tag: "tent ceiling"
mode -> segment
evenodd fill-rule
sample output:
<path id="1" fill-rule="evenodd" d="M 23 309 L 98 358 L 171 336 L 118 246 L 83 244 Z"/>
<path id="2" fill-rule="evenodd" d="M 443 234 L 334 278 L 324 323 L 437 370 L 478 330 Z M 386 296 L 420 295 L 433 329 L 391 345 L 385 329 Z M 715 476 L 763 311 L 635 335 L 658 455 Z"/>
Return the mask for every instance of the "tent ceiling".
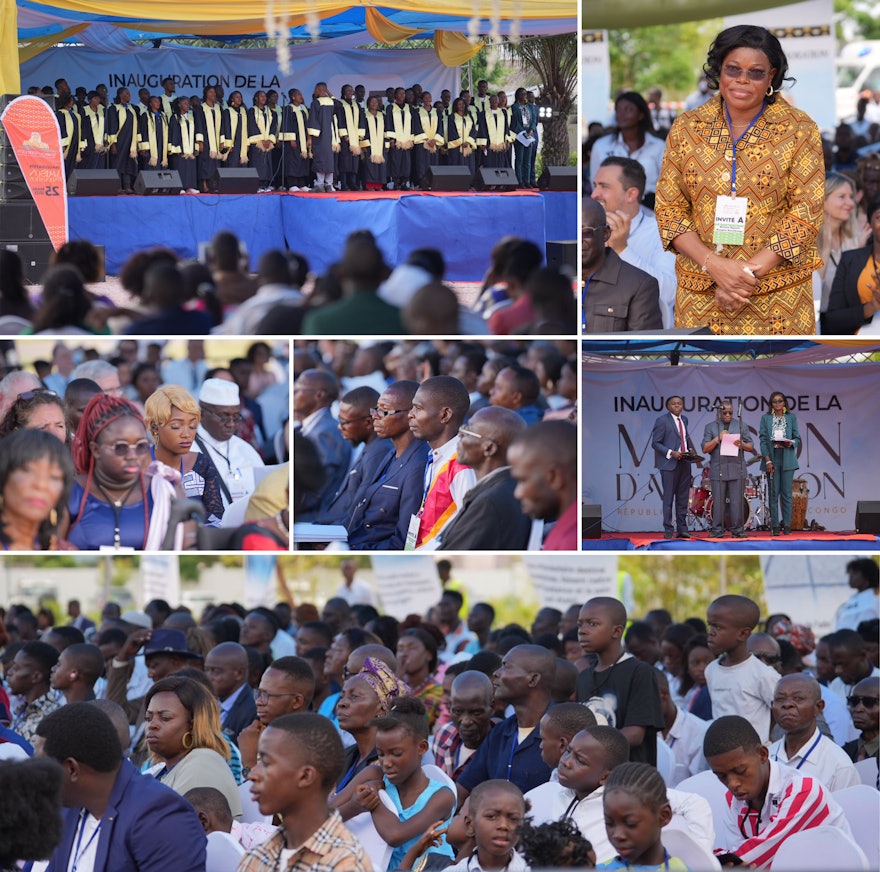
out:
<path id="1" fill-rule="evenodd" d="M 738 15 L 772 7 L 786 5 L 799 0 L 741 0 L 733 7 L 728 0 L 628 0 L 624 3 L 614 0 L 582 0 L 582 30 L 618 29 L 677 23 L 723 17 L 734 13 Z"/>

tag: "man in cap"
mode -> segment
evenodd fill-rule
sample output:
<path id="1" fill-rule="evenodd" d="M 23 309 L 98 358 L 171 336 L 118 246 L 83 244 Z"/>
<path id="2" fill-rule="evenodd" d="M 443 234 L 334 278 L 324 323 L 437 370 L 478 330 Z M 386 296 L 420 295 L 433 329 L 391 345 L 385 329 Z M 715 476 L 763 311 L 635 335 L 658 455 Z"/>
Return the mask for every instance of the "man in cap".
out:
<path id="1" fill-rule="evenodd" d="M 241 419 L 241 409 L 239 389 L 234 382 L 216 378 L 209 378 L 204 381 L 199 392 L 199 403 L 202 414 L 193 449 L 208 454 L 219 472 L 225 506 L 250 494 L 254 488 L 253 468 L 263 466 L 264 462 L 255 449 L 235 434 Z"/>

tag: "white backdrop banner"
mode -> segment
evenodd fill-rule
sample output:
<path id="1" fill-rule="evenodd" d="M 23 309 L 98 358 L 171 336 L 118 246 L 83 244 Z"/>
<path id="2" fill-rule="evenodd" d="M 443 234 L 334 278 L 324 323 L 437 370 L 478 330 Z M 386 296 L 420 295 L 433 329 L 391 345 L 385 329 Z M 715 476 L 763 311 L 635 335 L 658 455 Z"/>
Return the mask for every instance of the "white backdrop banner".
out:
<path id="1" fill-rule="evenodd" d="M 822 128 L 833 130 L 835 126 L 835 59 L 837 52 L 833 20 L 833 0 L 807 0 L 802 2 L 725 18 L 725 27 L 743 24 L 765 26 L 779 39 L 789 65 L 789 74 L 797 80 L 789 91 L 787 83 L 784 98 L 808 114 Z"/>
<path id="2" fill-rule="evenodd" d="M 564 612 L 571 605 L 577 603 L 583 604 L 588 599 L 598 596 L 618 597 L 617 556 L 595 556 L 580 555 L 567 557 L 554 555 L 542 556 L 527 555 L 521 558 L 538 596 L 541 607 L 552 607 Z"/>
<path id="3" fill-rule="evenodd" d="M 813 519 L 830 530 L 854 530 L 857 501 L 880 499 L 880 466 L 877 462 L 877 435 L 880 424 L 877 396 L 880 363 L 787 366 L 765 360 L 745 363 L 684 364 L 677 366 L 640 361 L 611 361 L 585 364 L 583 372 L 583 501 L 602 505 L 603 529 L 628 532 L 662 530 L 661 479 L 655 467 L 650 435 L 656 418 L 665 411 L 665 399 L 674 394 L 682 395 L 690 434 L 699 452 L 705 427 L 716 416 L 712 408 L 723 399 L 732 401 L 735 413 L 741 400 L 743 419 L 758 448 L 757 435 L 761 415 L 768 410 L 767 399 L 774 389 L 785 392 L 789 408 L 797 416 L 802 443 L 796 476 L 805 479 L 809 494 L 807 522 Z M 760 474 L 758 463 L 748 467 L 749 474 Z M 695 479 L 702 472 L 694 465 Z"/>
<path id="4" fill-rule="evenodd" d="M 143 86 L 155 94 L 163 93 L 161 81 L 169 75 L 176 80 L 178 94 L 201 95 L 205 86 L 222 84 L 227 98 L 234 89 L 242 92 L 245 106 L 250 106 L 254 92 L 274 88 L 286 96 L 291 87 L 300 88 L 308 106 L 315 83 L 325 81 L 334 95 L 339 97 L 342 84 L 364 84 L 367 92 L 419 83 L 438 100 L 442 89 L 447 88 L 457 96 L 460 77 L 459 68 L 444 67 L 433 50 L 398 50 L 378 51 L 353 49 L 330 51 L 322 44 L 291 47 L 291 73 L 285 77 L 278 68 L 274 49 L 259 50 L 209 49 L 163 45 L 159 48 L 143 47 L 124 53 L 113 53 L 82 47 L 52 48 L 21 64 L 22 86 L 51 84 L 58 78 L 65 78 L 73 90 L 80 84 L 90 90 L 100 83 L 106 84 L 112 99 L 121 85 L 130 89 L 133 103 L 138 103 L 137 91 Z"/>
<path id="5" fill-rule="evenodd" d="M 142 595 L 144 604 L 154 599 L 163 599 L 172 604 L 180 603 L 180 585 L 179 562 L 177 554 L 167 554 L 145 553 L 140 556 L 140 573 L 142 585 Z"/>
<path id="6" fill-rule="evenodd" d="M 372 556 L 371 561 L 383 613 L 391 615 L 399 620 L 403 620 L 410 614 L 424 615 L 430 608 L 439 602 L 442 592 L 442 586 L 438 577 L 434 558 L 429 555 L 411 555 L 404 559 L 397 556 Z"/>
<path id="7" fill-rule="evenodd" d="M 593 31 L 585 30 L 581 36 L 581 138 L 587 138 L 587 124 L 595 121 L 605 124 L 609 121 L 609 103 L 611 91 L 611 80 L 608 37 L 608 31 Z"/>

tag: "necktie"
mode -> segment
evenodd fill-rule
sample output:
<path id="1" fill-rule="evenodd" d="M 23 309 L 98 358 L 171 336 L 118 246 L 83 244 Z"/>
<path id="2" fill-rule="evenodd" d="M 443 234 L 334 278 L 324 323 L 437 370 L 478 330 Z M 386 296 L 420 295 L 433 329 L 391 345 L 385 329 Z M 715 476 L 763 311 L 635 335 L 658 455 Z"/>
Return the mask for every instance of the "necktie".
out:
<path id="1" fill-rule="evenodd" d="M 681 444 L 680 450 L 683 452 L 687 451 L 684 428 L 682 423 L 681 418 L 677 418 L 678 427 L 680 436 Z"/>

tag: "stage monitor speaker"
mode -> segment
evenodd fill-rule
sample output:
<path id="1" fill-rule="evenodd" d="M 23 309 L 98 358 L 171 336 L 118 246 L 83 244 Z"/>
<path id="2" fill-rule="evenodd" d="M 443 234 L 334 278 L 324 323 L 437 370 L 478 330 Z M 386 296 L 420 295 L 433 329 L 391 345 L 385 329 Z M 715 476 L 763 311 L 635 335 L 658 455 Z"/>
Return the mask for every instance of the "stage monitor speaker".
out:
<path id="1" fill-rule="evenodd" d="M 471 174 L 469 168 L 465 166 L 438 166 L 430 166 L 427 172 L 428 183 L 432 191 L 468 191 L 471 186 Z"/>
<path id="2" fill-rule="evenodd" d="M 219 194 L 256 194 L 260 185 L 259 175 L 255 167 L 242 167 L 240 168 L 218 168 L 215 172 L 213 180 L 217 185 Z"/>
<path id="3" fill-rule="evenodd" d="M 23 243 L 39 241 L 49 241 L 49 236 L 37 207 L 33 202 L 20 201 L 4 203 L 0 209 L 0 244 L 13 243 Z"/>
<path id="4" fill-rule="evenodd" d="M 114 196 L 119 194 L 121 185 L 119 175 L 115 170 L 107 169 L 83 170 L 75 169 L 68 180 L 68 193 L 72 196 Z"/>
<path id="5" fill-rule="evenodd" d="M 589 504 L 582 504 L 582 539 L 597 539 L 601 538 L 601 505 Z"/>
<path id="6" fill-rule="evenodd" d="M 858 501 L 856 512 L 856 531 L 859 533 L 867 533 L 876 535 L 880 535 L 880 501 Z"/>
<path id="7" fill-rule="evenodd" d="M 577 273 L 577 240 L 555 240 L 557 241 L 546 241 L 546 257 L 547 267 L 559 271 L 565 266 L 569 267 L 573 271 L 572 275 Z"/>
<path id="8" fill-rule="evenodd" d="M 538 183 L 540 189 L 552 191 L 577 191 L 578 168 L 574 166 L 547 166 L 542 173 Z"/>
<path id="9" fill-rule="evenodd" d="M 0 248 L 16 252 L 21 260 L 25 281 L 30 284 L 40 284 L 49 268 L 51 256 L 54 252 L 54 247 L 50 241 L 17 242 L 10 242 L 0 241 Z"/>
<path id="10" fill-rule="evenodd" d="M 159 194 L 163 195 L 174 194 L 179 194 L 182 189 L 180 176 L 177 170 L 141 170 L 136 179 L 134 185 L 135 192 L 141 195 L 145 194 L 152 195 Z"/>
<path id="11" fill-rule="evenodd" d="M 496 168 L 486 167 L 482 167 L 479 171 L 480 188 L 485 189 L 490 187 L 508 190 L 513 190 L 517 188 L 518 184 L 514 170 L 510 167 L 500 167 Z"/>

